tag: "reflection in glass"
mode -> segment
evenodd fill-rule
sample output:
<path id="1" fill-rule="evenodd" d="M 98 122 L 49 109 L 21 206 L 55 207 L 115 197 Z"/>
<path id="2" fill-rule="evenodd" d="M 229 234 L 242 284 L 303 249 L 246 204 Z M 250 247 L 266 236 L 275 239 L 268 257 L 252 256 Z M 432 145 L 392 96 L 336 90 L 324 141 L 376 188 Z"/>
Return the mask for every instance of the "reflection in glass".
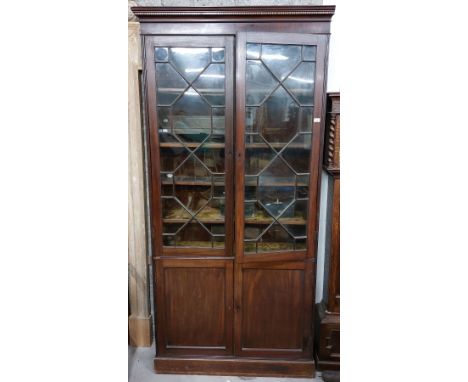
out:
<path id="1" fill-rule="evenodd" d="M 209 106 L 193 88 L 190 88 L 174 105 L 172 109 L 173 113 L 174 132 L 185 142 L 201 142 L 211 133 L 211 109 Z"/>
<path id="2" fill-rule="evenodd" d="M 181 74 L 190 82 L 196 79 L 199 74 L 204 70 L 211 60 L 210 48 L 178 48 L 170 48 L 170 57 L 171 61 L 178 69 Z"/>
<path id="3" fill-rule="evenodd" d="M 316 46 L 303 46 L 303 60 L 306 61 L 315 61 L 316 53 Z"/>
<path id="4" fill-rule="evenodd" d="M 247 59 L 251 59 L 256 60 L 260 59 L 260 54 L 261 46 L 260 44 L 256 44 L 248 43 L 246 47 L 246 49 Z"/>
<path id="5" fill-rule="evenodd" d="M 171 105 L 174 100 L 184 91 L 187 86 L 186 81 L 174 70 L 170 64 L 162 63 L 157 63 L 156 66 L 157 100 L 158 105 Z"/>
<path id="6" fill-rule="evenodd" d="M 271 45 L 267 44 L 262 46 L 262 52 L 261 56 L 262 60 L 278 79 L 282 81 L 294 68 L 301 60 L 301 47 L 292 45 Z"/>
<path id="7" fill-rule="evenodd" d="M 309 163 L 311 144 L 311 134 L 300 134 L 282 151 L 282 156 L 286 161 L 293 169 L 297 173 L 307 173 L 309 170 Z"/>
<path id="8" fill-rule="evenodd" d="M 287 79 L 285 82 L 285 85 L 290 92 L 294 95 L 301 105 L 313 105 L 314 95 L 313 96 L 314 86 L 314 81 L 315 63 L 311 62 L 303 62 Z"/>
<path id="9" fill-rule="evenodd" d="M 297 131 L 298 127 L 298 121 L 299 107 L 292 98 L 281 85 L 265 102 L 262 106 L 258 108 L 253 120 L 254 122 L 253 131 L 260 131 L 265 139 L 270 143 L 287 143 L 293 138 Z"/>
<path id="10" fill-rule="evenodd" d="M 158 61 L 168 61 L 168 48 L 166 47 L 156 47 L 155 50 L 155 60 Z"/>
<path id="11" fill-rule="evenodd" d="M 225 99 L 224 101 L 225 77 L 225 69 L 224 64 L 211 64 L 198 78 L 193 84 L 194 88 L 196 88 L 203 97 L 212 105 L 218 105 L 216 106 L 224 105 Z"/>
<path id="12" fill-rule="evenodd" d="M 275 156 L 275 154 L 272 149 L 268 146 L 260 136 L 256 135 L 247 135 L 246 138 L 245 166 L 245 175 L 256 175 L 268 165 Z"/>
<path id="13" fill-rule="evenodd" d="M 301 107 L 300 109 L 299 122 L 299 130 L 302 132 L 311 132 L 312 130 L 313 118 L 313 108 L 311 107 Z"/>
<path id="14" fill-rule="evenodd" d="M 274 78 L 260 61 L 252 61 L 248 60 L 246 68 L 246 105 L 259 105 L 265 98 L 274 89 L 278 82 Z"/>
<path id="15" fill-rule="evenodd" d="M 212 61 L 215 62 L 223 62 L 225 58 L 225 49 L 223 48 L 212 48 Z"/>
<path id="16" fill-rule="evenodd" d="M 224 134 L 225 124 L 225 109 L 223 108 L 212 108 L 212 120 L 213 134 Z"/>

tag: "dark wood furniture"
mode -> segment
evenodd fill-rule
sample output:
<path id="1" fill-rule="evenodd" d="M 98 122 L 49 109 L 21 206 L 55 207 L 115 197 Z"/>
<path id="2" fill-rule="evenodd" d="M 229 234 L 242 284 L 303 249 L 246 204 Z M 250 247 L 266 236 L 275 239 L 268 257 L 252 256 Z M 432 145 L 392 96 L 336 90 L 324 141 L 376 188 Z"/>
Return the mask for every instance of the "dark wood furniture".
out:
<path id="1" fill-rule="evenodd" d="M 313 376 L 315 371 L 313 356 L 313 318 L 318 221 L 318 207 L 325 110 L 326 69 L 330 24 L 335 6 L 308 7 L 163 8 L 155 7 L 131 8 L 140 21 L 143 44 L 143 82 L 148 132 L 151 184 L 153 258 L 155 271 L 156 348 L 155 368 L 158 373 L 182 373 L 261 376 Z"/>
<path id="2" fill-rule="evenodd" d="M 327 242 L 326 278 L 324 299 L 317 306 L 317 330 L 315 352 L 315 356 L 319 370 L 339 370 L 340 360 L 340 93 L 329 93 L 327 101 L 327 112 L 324 157 L 324 169 L 330 174 L 329 207 L 330 213 Z"/>

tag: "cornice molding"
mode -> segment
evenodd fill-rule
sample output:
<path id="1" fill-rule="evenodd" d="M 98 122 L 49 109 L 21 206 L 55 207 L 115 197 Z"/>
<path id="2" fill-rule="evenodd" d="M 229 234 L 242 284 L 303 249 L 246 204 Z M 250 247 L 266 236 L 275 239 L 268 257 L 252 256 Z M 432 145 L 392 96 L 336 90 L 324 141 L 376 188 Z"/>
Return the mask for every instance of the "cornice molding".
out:
<path id="1" fill-rule="evenodd" d="M 146 7 L 140 6 L 131 8 L 132 12 L 141 20 L 148 18 L 158 18 L 162 17 L 181 18 L 193 17 L 208 18 L 241 17 L 275 17 L 318 17 L 326 19 L 330 19 L 334 15 L 335 5 L 327 5 L 325 6 L 280 6 L 224 7 Z"/>

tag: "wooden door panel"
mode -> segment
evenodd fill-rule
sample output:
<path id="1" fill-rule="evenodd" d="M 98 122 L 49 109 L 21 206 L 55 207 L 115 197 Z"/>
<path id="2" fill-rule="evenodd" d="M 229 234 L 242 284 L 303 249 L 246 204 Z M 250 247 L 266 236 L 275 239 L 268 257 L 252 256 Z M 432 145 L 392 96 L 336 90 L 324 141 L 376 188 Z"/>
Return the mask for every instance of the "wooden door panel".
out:
<path id="1" fill-rule="evenodd" d="M 304 358 L 310 356 L 311 348 L 311 329 L 310 320 L 313 300 L 312 291 L 314 261 L 300 261 L 298 262 L 276 262 L 240 263 L 236 264 L 236 307 L 235 322 L 236 354 L 241 356 L 252 357 Z"/>
<path id="2" fill-rule="evenodd" d="M 161 260 L 156 262 L 158 269 L 156 282 L 158 297 L 158 316 L 157 329 L 159 354 L 164 355 L 174 354 L 183 355 L 223 355 L 232 353 L 232 316 L 233 282 L 232 262 L 223 260 Z"/>
<path id="3" fill-rule="evenodd" d="M 243 337 L 243 348 L 282 349 L 295 349 L 300 351 L 302 344 L 302 320 L 304 270 L 245 269 L 243 277 L 243 304 L 244 308 L 242 313 Z"/>

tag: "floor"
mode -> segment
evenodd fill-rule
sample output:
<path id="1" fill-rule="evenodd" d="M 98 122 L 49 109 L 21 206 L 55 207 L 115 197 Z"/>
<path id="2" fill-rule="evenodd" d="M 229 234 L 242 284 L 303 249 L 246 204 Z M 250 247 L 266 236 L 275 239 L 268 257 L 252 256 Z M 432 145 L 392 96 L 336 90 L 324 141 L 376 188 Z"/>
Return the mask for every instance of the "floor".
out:
<path id="1" fill-rule="evenodd" d="M 162 374 L 155 374 L 153 368 L 153 359 L 155 352 L 154 344 L 152 348 L 137 348 L 129 347 L 128 362 L 129 382 L 148 382 L 152 381 L 157 382 L 237 382 L 242 381 L 265 382 L 323 382 L 319 372 L 316 374 L 316 378 L 312 379 L 298 378 L 276 378 L 256 377 L 258 378 L 249 377 L 215 376 L 174 375 Z"/>

